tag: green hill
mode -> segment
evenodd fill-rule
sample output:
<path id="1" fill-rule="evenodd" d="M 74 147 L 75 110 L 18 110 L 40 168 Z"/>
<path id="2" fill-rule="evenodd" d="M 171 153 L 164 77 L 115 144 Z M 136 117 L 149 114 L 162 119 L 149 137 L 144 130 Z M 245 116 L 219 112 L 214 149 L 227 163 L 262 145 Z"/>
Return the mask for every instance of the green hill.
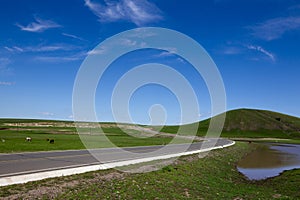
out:
<path id="1" fill-rule="evenodd" d="M 245 109 L 239 109 L 235 110 L 227 111 L 223 130 L 221 136 L 226 137 L 261 137 L 284 138 L 300 138 L 300 118 L 295 117 L 275 112 L 263 110 Z M 199 136 L 205 136 L 210 122 L 210 119 L 199 122 L 199 126 L 197 134 Z M 161 132 L 167 132 L 176 133 L 178 129 L 178 126 L 165 126 Z M 189 124 L 184 126 L 190 126 Z"/>
<path id="2" fill-rule="evenodd" d="M 224 137 L 242 137 L 263 138 L 261 137 L 299 139 L 300 139 L 300 118 L 295 117 L 271 111 L 251 109 L 238 109 L 226 112 L 226 118 L 221 136 Z M 18 130 L 27 133 L 28 131 L 33 132 L 53 133 L 76 134 L 76 129 L 74 123 L 71 121 L 43 120 L 21 119 L 0 119 L 0 130 L 12 130 L 10 131 Z M 105 122 L 100 124 L 105 132 L 114 133 L 121 133 L 122 131 L 117 127 L 115 123 L 109 123 Z M 197 133 L 198 136 L 205 136 L 211 119 L 209 119 L 198 122 L 199 127 Z M 175 133 L 178 131 L 179 126 L 165 126 L 160 132 Z M 185 125 L 186 133 L 188 136 L 193 131 L 188 131 L 191 124 Z"/>

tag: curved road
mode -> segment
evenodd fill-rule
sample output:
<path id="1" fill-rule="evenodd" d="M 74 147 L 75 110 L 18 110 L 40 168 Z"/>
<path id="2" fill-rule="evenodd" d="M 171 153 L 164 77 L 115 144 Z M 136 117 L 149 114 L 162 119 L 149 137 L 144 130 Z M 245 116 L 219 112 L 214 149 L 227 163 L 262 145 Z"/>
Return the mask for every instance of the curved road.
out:
<path id="1" fill-rule="evenodd" d="M 122 150 L 115 148 L 110 148 L 91 150 L 92 154 L 87 150 L 56 151 L 48 152 L 19 153 L 13 154 L 0 154 L 0 185 L 7 185 L 16 183 L 20 183 L 20 181 L 14 182 L 13 177 L 25 177 L 30 174 L 37 174 L 45 172 L 54 171 L 65 169 L 75 169 L 75 174 L 78 167 L 100 165 L 126 161 L 127 165 L 140 162 L 143 162 L 143 159 L 147 158 L 152 160 L 161 159 L 165 156 L 173 157 L 181 155 L 184 155 L 201 152 L 198 150 L 207 151 L 212 149 L 223 148 L 223 147 L 232 145 L 235 143 L 230 140 L 220 138 L 218 139 L 208 139 L 208 140 L 191 144 L 184 144 L 168 145 L 168 148 L 161 148 L 165 146 L 154 146 L 136 147 L 122 148 L 125 150 L 132 153 L 132 154 L 124 156 L 124 152 Z M 29 181 L 43 179 L 41 178 L 27 180 Z M 137 162 L 129 163 L 135 160 L 140 160 Z M 188 149 L 183 153 L 183 149 Z M 63 172 L 61 175 L 65 175 Z M 27 182 L 25 179 L 23 182 Z M 98 158 L 97 160 L 94 156 Z"/>

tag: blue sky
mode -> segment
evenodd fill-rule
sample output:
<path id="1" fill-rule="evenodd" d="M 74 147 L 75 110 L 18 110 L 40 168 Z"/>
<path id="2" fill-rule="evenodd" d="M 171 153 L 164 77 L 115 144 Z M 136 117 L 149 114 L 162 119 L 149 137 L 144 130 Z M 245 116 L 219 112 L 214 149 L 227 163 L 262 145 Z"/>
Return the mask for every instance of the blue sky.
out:
<path id="1" fill-rule="evenodd" d="M 102 41 L 120 32 L 135 28 L 148 26 L 169 28 L 186 34 L 202 45 L 210 55 L 216 64 L 223 78 L 227 96 L 227 110 L 245 107 L 272 110 L 294 115 L 300 117 L 300 78 L 300 2 L 295 0 L 209 0 L 205 1 L 183 0 L 77 0 L 68 1 L 46 0 L 2 0 L 0 8 L 0 96 L 1 100 L 0 109 L 0 117 L 7 118 L 39 118 L 72 119 L 72 94 L 74 81 L 81 64 L 86 56 L 93 53 L 93 49 Z M 96 101 L 100 121 L 113 121 L 110 109 L 109 97 L 112 86 L 125 70 L 137 64 L 152 62 L 159 62 L 183 69 L 181 73 L 185 74 L 197 92 L 200 104 L 200 119 L 210 116 L 209 95 L 201 78 L 196 75 L 187 63 L 183 63 L 175 56 L 155 56 L 163 53 L 152 50 L 144 50 L 116 60 L 111 70 L 106 76 L 107 87 L 97 90 Z M 180 115 L 176 98 L 167 89 L 153 85 L 139 89 L 133 96 L 130 106 L 134 120 L 139 123 L 145 123 L 149 121 L 147 110 L 154 104 L 163 104 L 168 112 L 168 124 L 178 123 Z"/>

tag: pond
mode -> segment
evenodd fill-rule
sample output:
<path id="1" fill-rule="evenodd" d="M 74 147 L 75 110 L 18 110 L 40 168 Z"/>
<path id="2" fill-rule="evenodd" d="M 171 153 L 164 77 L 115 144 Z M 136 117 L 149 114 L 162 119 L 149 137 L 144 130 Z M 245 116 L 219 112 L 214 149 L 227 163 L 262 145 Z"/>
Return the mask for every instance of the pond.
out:
<path id="1" fill-rule="evenodd" d="M 249 179 L 252 180 L 259 180 L 280 175 L 283 171 L 295 169 L 300 168 L 300 145 L 292 144 L 280 144 L 268 143 L 263 146 L 259 148 L 252 152 L 244 158 L 240 160 L 238 164 L 237 169 Z"/>

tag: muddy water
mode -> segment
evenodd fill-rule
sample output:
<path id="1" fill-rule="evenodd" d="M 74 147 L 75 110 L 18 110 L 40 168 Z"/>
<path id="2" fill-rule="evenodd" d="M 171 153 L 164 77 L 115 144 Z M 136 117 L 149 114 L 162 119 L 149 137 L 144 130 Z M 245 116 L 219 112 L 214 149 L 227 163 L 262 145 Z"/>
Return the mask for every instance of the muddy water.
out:
<path id="1" fill-rule="evenodd" d="M 259 148 L 242 159 L 238 164 L 237 169 L 249 179 L 252 180 L 258 180 L 276 176 L 285 170 L 288 170 L 300 168 L 300 145 L 288 144 L 265 144 L 263 147 Z"/>

